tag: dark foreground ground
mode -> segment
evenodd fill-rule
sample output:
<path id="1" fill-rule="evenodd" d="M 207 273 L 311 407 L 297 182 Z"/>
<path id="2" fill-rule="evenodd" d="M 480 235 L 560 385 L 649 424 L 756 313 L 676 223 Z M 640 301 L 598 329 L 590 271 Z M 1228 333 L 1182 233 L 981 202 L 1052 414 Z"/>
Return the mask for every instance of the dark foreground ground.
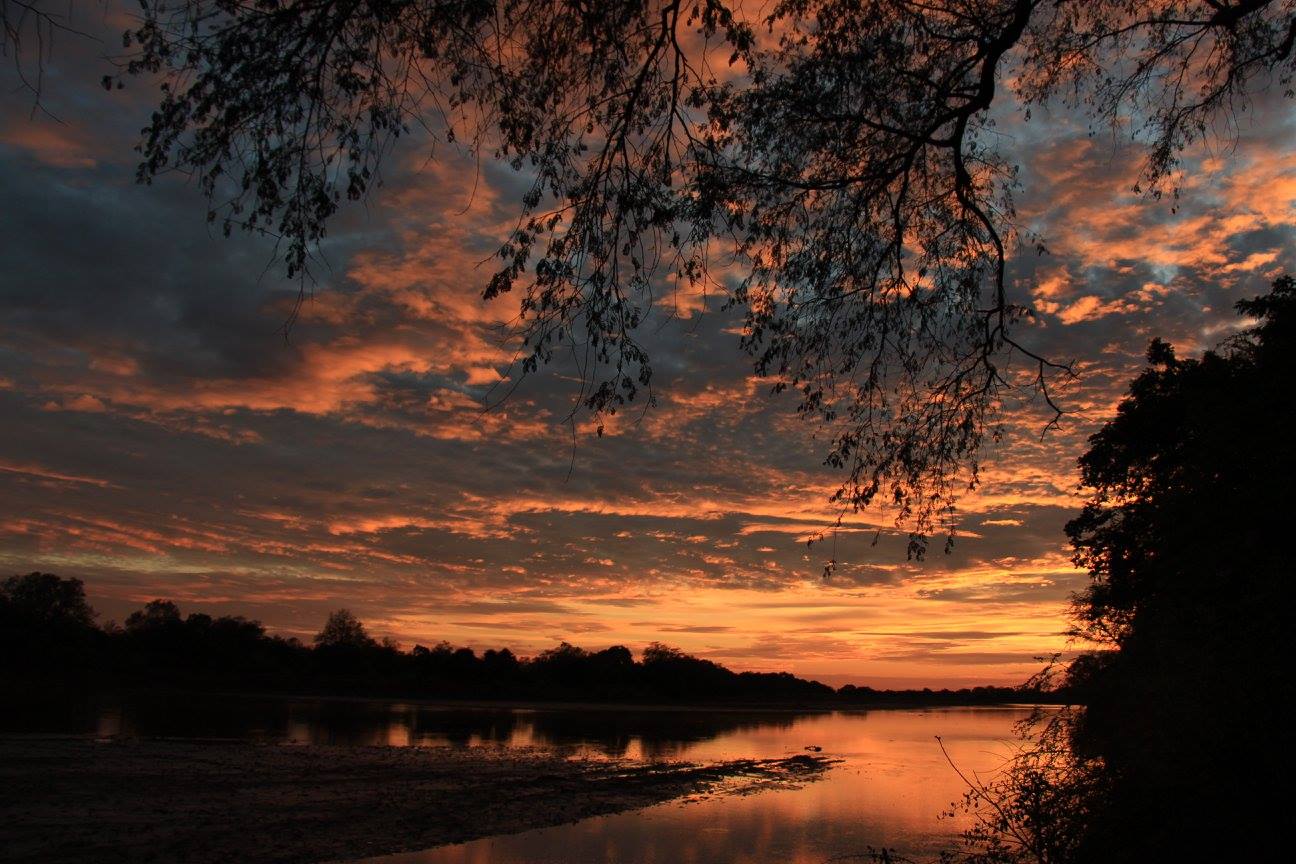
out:
<path id="1" fill-rule="evenodd" d="M 170 862 L 268 864 L 302 864 L 413 850 L 573 821 L 590 816 L 638 808 L 683 796 L 704 793 L 736 794 L 817 779 L 832 763 L 816 757 L 712 763 L 644 763 L 575 759 L 522 750 L 255 745 L 229 742 L 133 741 L 97 742 L 86 738 L 14 736 L 0 738 L 0 860 L 8 862 Z"/>

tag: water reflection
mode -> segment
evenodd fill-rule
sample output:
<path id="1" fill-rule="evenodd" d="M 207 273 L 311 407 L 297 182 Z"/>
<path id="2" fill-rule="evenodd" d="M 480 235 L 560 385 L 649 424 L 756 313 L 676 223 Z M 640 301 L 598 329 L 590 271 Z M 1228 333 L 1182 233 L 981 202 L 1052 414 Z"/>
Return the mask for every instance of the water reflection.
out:
<path id="1" fill-rule="evenodd" d="M 678 758 L 699 743 L 765 728 L 776 734 L 813 713 L 671 709 L 596 709 L 479 707 L 358 700 L 301 699 L 157 694 L 135 695 L 21 723 L 12 716 L 4 719 L 5 731 L 33 731 L 90 734 L 103 738 L 180 738 L 245 740 L 263 743 L 370 746 L 536 747 L 562 754 L 653 760 Z"/>
<path id="2" fill-rule="evenodd" d="M 561 864 L 662 864 L 678 862 L 725 862 L 731 864 L 818 864 L 858 856 L 869 847 L 888 847 L 923 861 L 954 845 L 963 822 L 940 816 L 965 790 L 934 738 L 940 734 L 953 760 L 964 770 L 988 776 L 1001 766 L 1012 745 L 1014 724 L 1029 713 L 1026 708 L 978 709 L 902 710 L 807 715 L 740 727 L 680 747 L 676 755 L 694 760 L 783 756 L 813 744 L 845 762 L 821 781 L 800 789 L 659 805 L 641 811 L 588 819 L 577 823 L 418 852 L 370 859 L 371 864 Z"/>
<path id="3" fill-rule="evenodd" d="M 816 712 L 468 707 L 375 701 L 159 696 L 126 699 L 61 716 L 59 730 L 42 720 L 43 731 L 64 731 L 108 737 L 222 738 L 293 744 L 539 748 L 562 755 L 652 760 L 677 759 L 696 761 L 782 757 L 820 746 L 824 755 L 843 760 L 825 779 L 800 789 L 659 805 L 641 811 L 587 819 L 577 823 L 374 860 L 390 864 L 532 864 L 724 862 L 728 864 L 815 864 L 857 855 L 869 847 L 890 847 L 921 861 L 950 846 L 962 824 L 939 816 L 966 791 L 935 741 L 939 734 L 960 769 L 986 776 L 1001 767 L 1014 741 L 1013 725 L 1030 713 L 1026 707 Z"/>

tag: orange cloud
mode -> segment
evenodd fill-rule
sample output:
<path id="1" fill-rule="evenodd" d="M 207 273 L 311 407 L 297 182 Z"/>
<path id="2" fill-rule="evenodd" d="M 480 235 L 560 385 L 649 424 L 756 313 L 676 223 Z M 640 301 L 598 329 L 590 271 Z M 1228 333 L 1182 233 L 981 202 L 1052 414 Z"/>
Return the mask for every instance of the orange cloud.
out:
<path id="1" fill-rule="evenodd" d="M 36 464 L 21 464 L 0 460 L 0 471 L 50 481 L 61 483 L 85 484 L 102 488 L 113 488 L 114 484 L 104 479 L 55 471 Z"/>

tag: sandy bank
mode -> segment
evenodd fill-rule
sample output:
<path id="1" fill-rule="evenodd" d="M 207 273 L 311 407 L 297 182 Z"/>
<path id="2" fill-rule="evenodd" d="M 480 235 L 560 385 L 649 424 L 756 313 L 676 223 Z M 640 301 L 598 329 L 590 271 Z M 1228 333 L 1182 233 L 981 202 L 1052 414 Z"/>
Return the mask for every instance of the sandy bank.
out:
<path id="1" fill-rule="evenodd" d="M 803 756 L 782 760 L 744 760 L 720 763 L 642 763 L 563 758 L 537 751 L 487 749 L 285 746 L 224 742 L 152 741 L 95 742 L 84 738 L 0 737 L 0 860 L 8 862 L 220 862 L 303 864 L 410 850 L 573 821 L 590 816 L 643 807 L 682 796 L 707 792 L 733 794 L 813 780 L 829 767 L 829 761 Z"/>

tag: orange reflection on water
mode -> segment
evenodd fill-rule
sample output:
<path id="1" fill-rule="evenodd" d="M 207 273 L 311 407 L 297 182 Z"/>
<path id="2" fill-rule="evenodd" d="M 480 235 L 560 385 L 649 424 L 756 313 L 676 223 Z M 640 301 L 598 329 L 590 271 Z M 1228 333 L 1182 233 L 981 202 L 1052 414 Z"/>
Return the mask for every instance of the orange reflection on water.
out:
<path id="1" fill-rule="evenodd" d="M 664 804 L 638 811 L 588 819 L 578 823 L 371 860 L 394 864 L 529 864 L 615 862 L 622 864 L 674 864 L 680 862 L 748 864 L 821 864 L 835 857 L 862 854 L 870 847 L 890 847 L 905 855 L 926 858 L 953 846 L 964 823 L 940 816 L 966 789 L 935 740 L 939 734 L 951 759 L 965 774 L 986 777 L 1001 768 L 1015 741 L 1014 724 L 1028 715 L 1028 708 L 961 708 L 920 710 L 887 710 L 769 718 L 771 723 L 746 725 L 708 740 L 680 744 L 674 757 L 691 761 L 784 757 L 818 745 L 824 755 L 844 760 L 822 780 L 799 788 Z M 644 752 L 643 741 L 631 741 L 624 754 L 632 757 Z"/>

